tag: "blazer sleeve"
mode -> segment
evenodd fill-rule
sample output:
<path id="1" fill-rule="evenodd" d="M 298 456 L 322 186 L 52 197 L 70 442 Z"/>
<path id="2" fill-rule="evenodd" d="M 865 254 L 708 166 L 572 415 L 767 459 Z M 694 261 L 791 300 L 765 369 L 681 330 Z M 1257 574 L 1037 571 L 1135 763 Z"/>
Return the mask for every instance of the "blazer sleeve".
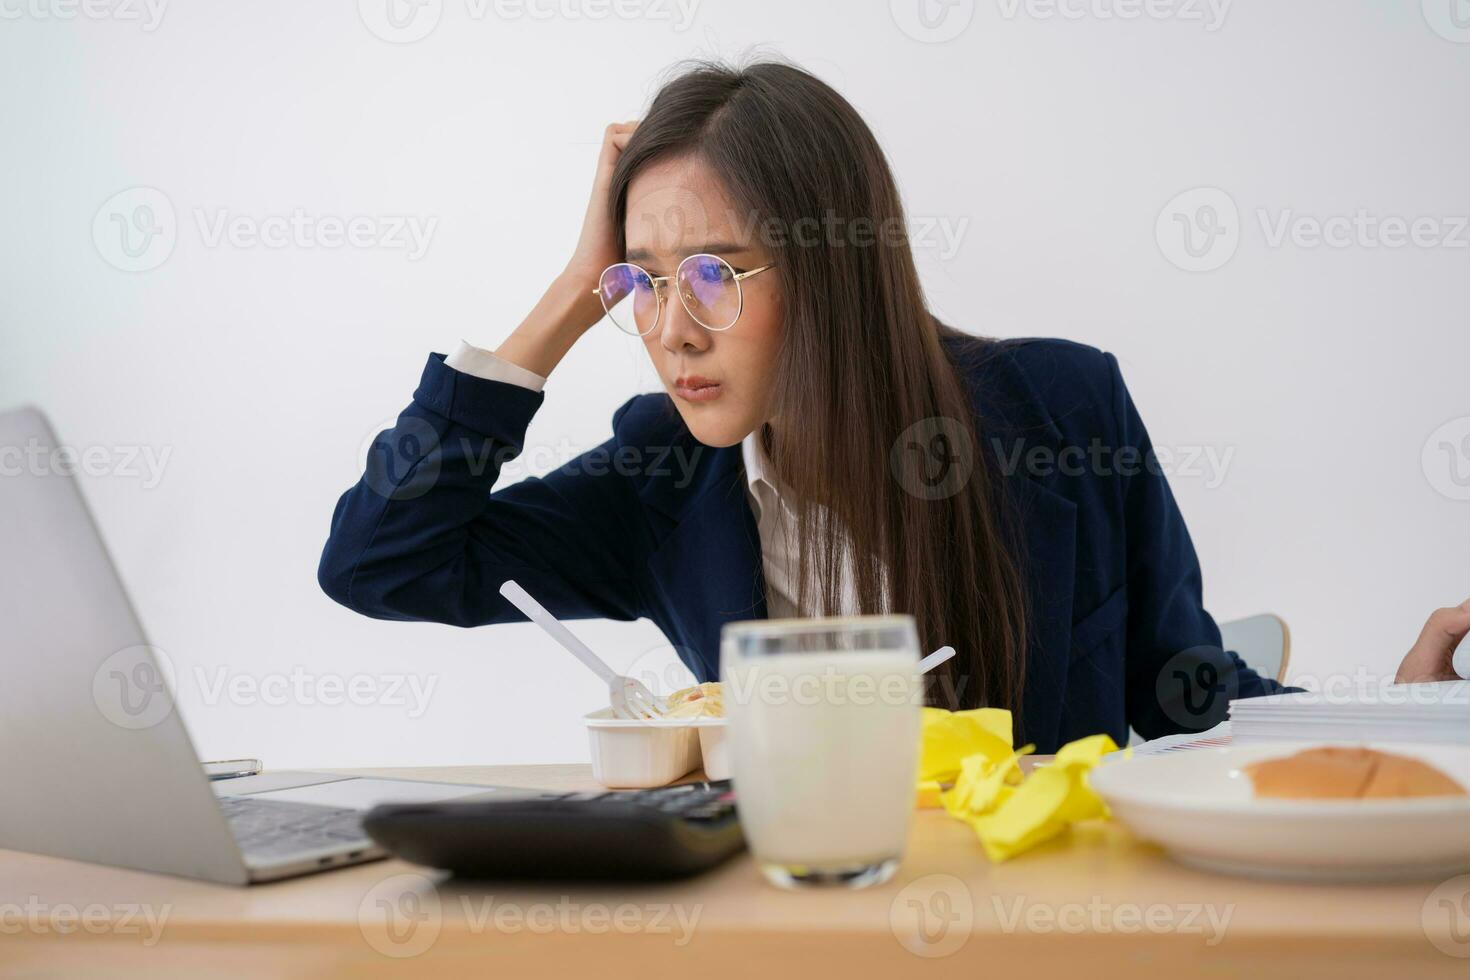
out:
<path id="1" fill-rule="evenodd" d="M 1227 718 L 1229 700 L 1291 690 L 1254 672 L 1235 652 L 1223 650 L 1220 629 L 1203 604 L 1200 565 L 1182 515 L 1157 460 L 1151 441 L 1124 383 L 1115 356 L 1108 354 L 1119 448 L 1118 471 L 1124 475 L 1122 493 L 1128 599 L 1126 676 L 1126 711 L 1129 725 L 1145 738 L 1210 728 Z"/>
<path id="2" fill-rule="evenodd" d="M 637 490 L 613 463 L 617 436 L 541 478 L 530 478 L 494 493 L 490 492 L 504 464 L 521 453 L 527 426 L 544 398 L 540 392 L 455 371 L 437 353 L 430 356 L 412 401 L 392 427 L 374 438 L 362 478 L 338 500 L 317 574 L 322 589 L 337 602 L 370 617 L 392 620 L 425 620 L 466 627 L 524 619 L 497 591 L 504 580 L 513 577 L 558 617 L 634 620 L 644 613 L 634 569 L 644 567 Z M 613 416 L 615 430 L 630 401 Z"/>

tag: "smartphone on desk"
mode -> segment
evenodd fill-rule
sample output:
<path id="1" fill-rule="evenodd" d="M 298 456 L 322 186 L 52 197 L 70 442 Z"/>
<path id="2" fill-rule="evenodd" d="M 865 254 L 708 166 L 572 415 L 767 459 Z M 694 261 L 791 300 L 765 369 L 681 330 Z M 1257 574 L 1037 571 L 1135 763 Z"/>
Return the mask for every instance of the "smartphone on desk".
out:
<path id="1" fill-rule="evenodd" d="M 201 765 L 207 778 L 212 781 L 254 775 L 258 775 L 262 769 L 262 765 L 259 759 L 233 759 L 227 760 L 202 761 Z"/>

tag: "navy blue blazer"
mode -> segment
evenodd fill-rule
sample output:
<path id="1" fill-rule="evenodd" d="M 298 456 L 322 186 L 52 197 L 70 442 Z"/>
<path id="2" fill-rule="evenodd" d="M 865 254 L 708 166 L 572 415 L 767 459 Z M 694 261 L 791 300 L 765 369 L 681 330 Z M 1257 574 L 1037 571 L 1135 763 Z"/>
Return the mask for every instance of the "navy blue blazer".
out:
<path id="1" fill-rule="evenodd" d="M 497 591 L 502 581 L 514 577 L 560 618 L 650 619 L 661 628 L 699 681 L 717 679 L 720 630 L 727 622 L 766 617 L 758 531 L 747 501 L 740 447 L 710 448 L 694 440 L 665 393 L 636 396 L 614 413 L 611 439 L 542 478 L 530 478 L 491 494 L 502 464 L 520 453 L 527 425 L 544 398 L 537 392 L 456 372 L 436 353 L 429 358 L 411 403 L 373 446 L 363 476 L 338 502 L 319 568 L 320 587 L 337 602 L 376 619 L 432 621 L 467 627 L 524 619 Z M 984 459 L 1005 489 L 1025 549 L 1021 557 L 1029 598 L 1030 641 L 1017 738 L 1048 752 L 1075 738 L 1106 731 L 1122 745 L 1130 725 L 1146 738 L 1209 727 L 1225 717 L 1227 700 L 1281 690 L 1222 647 L 1218 627 L 1202 605 L 1200 568 L 1188 533 L 1113 355 L 1061 340 L 946 340 L 946 349 L 973 392 Z"/>

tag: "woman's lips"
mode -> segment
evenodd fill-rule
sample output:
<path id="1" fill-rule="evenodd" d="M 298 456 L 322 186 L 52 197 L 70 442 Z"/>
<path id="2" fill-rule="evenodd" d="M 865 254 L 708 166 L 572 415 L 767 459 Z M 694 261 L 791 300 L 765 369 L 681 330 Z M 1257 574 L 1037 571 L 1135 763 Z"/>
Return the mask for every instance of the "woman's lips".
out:
<path id="1" fill-rule="evenodd" d="M 723 389 L 721 383 L 697 375 L 677 378 L 672 386 L 676 394 L 687 401 L 694 402 L 701 402 L 710 401 L 719 397 Z"/>

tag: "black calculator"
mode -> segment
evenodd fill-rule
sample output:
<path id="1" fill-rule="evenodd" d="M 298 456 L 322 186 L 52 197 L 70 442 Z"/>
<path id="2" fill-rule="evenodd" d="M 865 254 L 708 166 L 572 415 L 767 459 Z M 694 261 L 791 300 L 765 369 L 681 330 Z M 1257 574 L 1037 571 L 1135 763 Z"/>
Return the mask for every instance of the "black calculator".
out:
<path id="1" fill-rule="evenodd" d="M 687 877 L 716 866 L 745 848 L 737 816 L 734 794 L 728 781 L 690 783 L 642 790 L 563 793 L 536 793 L 508 790 L 470 800 L 378 805 L 366 813 L 363 826 L 371 838 L 399 858 L 471 878 L 647 880 Z"/>

